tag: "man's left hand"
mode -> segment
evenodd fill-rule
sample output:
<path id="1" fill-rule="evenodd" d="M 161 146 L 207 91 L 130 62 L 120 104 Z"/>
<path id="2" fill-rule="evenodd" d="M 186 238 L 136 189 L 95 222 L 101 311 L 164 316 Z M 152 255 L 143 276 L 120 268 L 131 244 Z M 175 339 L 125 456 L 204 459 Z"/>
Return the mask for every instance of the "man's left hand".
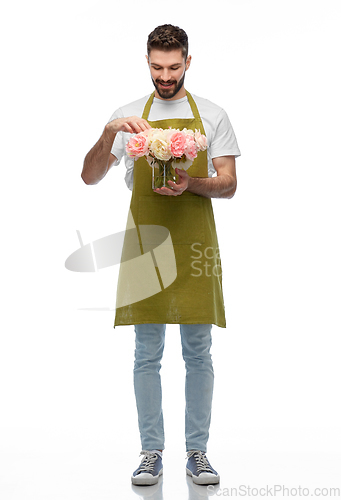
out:
<path id="1" fill-rule="evenodd" d="M 188 188 L 188 184 L 190 177 L 185 170 L 177 168 L 176 167 L 175 172 L 179 175 L 179 179 L 178 183 L 173 182 L 168 180 L 168 184 L 173 188 L 162 187 L 153 190 L 157 193 L 163 195 L 177 196 L 180 195 Z"/>

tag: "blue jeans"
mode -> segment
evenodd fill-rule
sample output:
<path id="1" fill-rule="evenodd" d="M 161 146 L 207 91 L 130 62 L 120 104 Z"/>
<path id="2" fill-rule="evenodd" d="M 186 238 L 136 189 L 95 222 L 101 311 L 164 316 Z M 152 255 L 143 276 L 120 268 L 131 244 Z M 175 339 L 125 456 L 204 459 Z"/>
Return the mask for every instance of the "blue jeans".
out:
<path id="1" fill-rule="evenodd" d="M 180 324 L 180 330 L 182 346 L 182 353 L 186 369 L 185 396 L 186 401 L 185 416 L 185 427 L 186 451 L 197 449 L 205 452 L 209 435 L 214 376 L 210 349 L 212 341 L 211 336 L 212 324 Z M 162 405 L 162 394 L 160 373 L 161 363 L 164 347 L 166 324 L 140 324 L 135 326 L 136 341 L 134 372 L 134 386 L 142 450 L 164 449 L 164 431 Z"/>

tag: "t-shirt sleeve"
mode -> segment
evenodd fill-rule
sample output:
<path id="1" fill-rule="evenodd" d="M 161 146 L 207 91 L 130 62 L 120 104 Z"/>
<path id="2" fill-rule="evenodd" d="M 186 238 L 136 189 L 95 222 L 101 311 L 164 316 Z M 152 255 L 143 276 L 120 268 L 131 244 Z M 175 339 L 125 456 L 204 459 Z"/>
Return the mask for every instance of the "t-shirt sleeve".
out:
<path id="1" fill-rule="evenodd" d="M 222 108 L 220 112 L 217 116 L 217 119 L 215 127 L 215 133 L 210 146 L 210 153 L 212 158 L 214 158 L 222 156 L 233 155 L 237 157 L 241 155 L 237 142 L 237 140 L 234 131 L 227 114 Z"/>
<path id="2" fill-rule="evenodd" d="M 111 152 L 117 159 L 113 164 L 115 166 L 119 164 L 121 160 L 125 153 L 125 144 L 123 138 L 123 132 L 118 132 L 115 137 Z M 122 118 L 123 117 L 123 113 L 121 109 L 122 108 L 119 108 L 113 113 L 108 121 L 108 123 L 113 120 L 118 118 Z"/>

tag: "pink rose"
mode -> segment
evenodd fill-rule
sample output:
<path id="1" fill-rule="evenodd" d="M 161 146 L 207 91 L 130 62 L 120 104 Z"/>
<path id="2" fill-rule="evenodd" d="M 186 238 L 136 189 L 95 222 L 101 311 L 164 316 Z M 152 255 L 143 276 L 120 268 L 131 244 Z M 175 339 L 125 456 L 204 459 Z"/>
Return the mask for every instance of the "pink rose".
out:
<path id="1" fill-rule="evenodd" d="M 145 133 L 139 133 L 132 137 L 131 137 L 126 146 L 126 151 L 129 156 L 134 158 L 138 158 L 143 156 L 147 154 L 148 152 L 149 141 Z"/>
<path id="2" fill-rule="evenodd" d="M 188 135 L 187 133 L 186 138 L 185 155 L 187 159 L 193 161 L 197 156 L 197 150 L 194 138 L 192 135 Z"/>
<path id="3" fill-rule="evenodd" d="M 181 158 L 183 155 L 185 150 L 186 144 L 186 137 L 184 133 L 179 131 L 174 131 L 176 132 L 172 134 L 170 138 L 170 148 L 172 155 L 176 158 Z"/>
<path id="4" fill-rule="evenodd" d="M 194 136 L 197 147 L 199 151 L 203 151 L 207 149 L 207 140 L 206 136 L 201 134 L 200 131 L 199 129 L 199 132 L 196 128 Z"/>

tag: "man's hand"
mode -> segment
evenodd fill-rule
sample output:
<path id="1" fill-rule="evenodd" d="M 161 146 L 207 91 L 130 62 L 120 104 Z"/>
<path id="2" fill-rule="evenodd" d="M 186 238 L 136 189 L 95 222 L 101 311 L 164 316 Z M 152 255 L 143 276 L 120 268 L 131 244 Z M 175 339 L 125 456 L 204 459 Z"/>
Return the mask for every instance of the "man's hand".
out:
<path id="1" fill-rule="evenodd" d="M 131 133 L 139 133 L 151 128 L 150 124 L 146 120 L 136 116 L 132 116 L 130 117 L 126 117 L 115 119 L 110 122 L 106 125 L 106 129 L 112 134 L 116 134 L 116 133 L 121 131 Z"/>
<path id="2" fill-rule="evenodd" d="M 186 190 L 188 186 L 188 182 L 190 178 L 186 171 L 182 169 L 176 168 L 175 171 L 179 176 L 179 181 L 180 182 L 176 183 L 172 181 L 168 181 L 168 183 L 172 188 L 172 189 L 165 187 L 154 189 L 154 192 L 163 195 L 177 196 L 182 194 L 182 192 Z"/>
<path id="3" fill-rule="evenodd" d="M 147 121 L 137 116 L 130 116 L 127 118 L 117 118 L 106 124 L 102 134 L 98 141 L 85 157 L 84 161 L 83 170 L 81 175 L 85 184 L 96 184 L 104 177 L 115 160 L 115 156 L 110 153 L 116 136 L 117 132 L 128 132 L 131 134 L 142 132 L 150 128 L 151 127 Z"/>
<path id="4" fill-rule="evenodd" d="M 86 184 L 96 184 L 104 177 L 115 160 L 115 156 L 111 154 L 111 149 L 117 133 L 121 131 L 131 133 L 139 133 L 151 128 L 151 127 L 147 121 L 137 116 L 133 116 L 115 119 L 108 123 L 107 123 L 99 140 L 88 153 L 85 158 L 81 177 Z"/>
<path id="5" fill-rule="evenodd" d="M 235 157 L 231 155 L 228 156 L 218 157 L 213 159 L 213 165 L 217 172 L 217 176 L 204 178 L 189 176 L 184 170 L 176 169 L 176 172 L 179 176 L 179 182 L 175 183 L 171 181 L 168 181 L 169 186 L 173 188 L 171 189 L 164 187 L 153 190 L 159 194 L 176 196 L 181 195 L 184 190 L 202 196 L 209 198 L 232 198 L 236 190 L 237 182 L 235 164 Z"/>

